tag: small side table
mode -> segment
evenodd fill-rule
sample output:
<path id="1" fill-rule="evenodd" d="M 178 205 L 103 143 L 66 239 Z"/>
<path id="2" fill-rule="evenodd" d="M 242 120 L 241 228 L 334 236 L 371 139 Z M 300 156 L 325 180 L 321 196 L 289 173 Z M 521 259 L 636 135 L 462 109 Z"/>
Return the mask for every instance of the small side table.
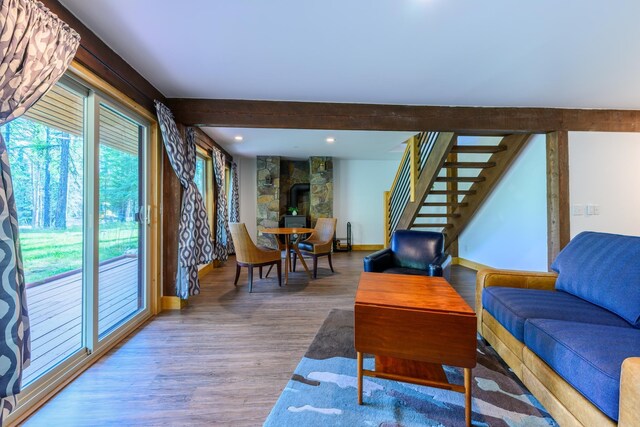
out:
<path id="1" fill-rule="evenodd" d="M 362 388 L 363 376 L 368 376 L 411 383 L 461 392 L 465 394 L 465 418 L 467 427 L 471 425 L 471 386 L 472 369 L 476 364 L 476 314 L 471 308 L 443 277 L 433 277 L 362 272 L 355 300 L 355 347 L 357 354 L 358 404 L 362 404 Z M 450 384 L 441 365 L 457 366 L 464 369 L 464 385 Z M 375 355 L 375 370 L 363 370 L 363 353 Z"/>

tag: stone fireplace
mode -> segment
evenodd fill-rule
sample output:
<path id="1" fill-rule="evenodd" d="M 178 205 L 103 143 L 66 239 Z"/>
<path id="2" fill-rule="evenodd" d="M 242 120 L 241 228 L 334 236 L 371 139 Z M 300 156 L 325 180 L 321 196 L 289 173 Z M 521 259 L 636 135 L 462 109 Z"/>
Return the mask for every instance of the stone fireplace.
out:
<path id="1" fill-rule="evenodd" d="M 258 245 L 273 246 L 272 236 L 260 235 L 260 230 L 273 227 L 284 226 L 285 216 L 289 214 L 289 208 L 297 208 L 297 215 L 305 218 L 307 226 L 314 227 L 318 217 L 333 217 L 333 163 L 331 157 L 312 157 L 307 160 L 292 160 L 274 156 L 257 156 L 257 211 Z M 296 225 L 301 224 L 303 218 L 296 218 Z"/>

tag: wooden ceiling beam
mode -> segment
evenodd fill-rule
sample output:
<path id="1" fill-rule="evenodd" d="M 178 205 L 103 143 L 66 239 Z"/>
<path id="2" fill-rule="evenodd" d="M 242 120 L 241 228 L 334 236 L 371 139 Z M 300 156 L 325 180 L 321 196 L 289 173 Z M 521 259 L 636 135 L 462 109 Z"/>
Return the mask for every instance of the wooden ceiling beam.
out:
<path id="1" fill-rule="evenodd" d="M 640 131 L 640 110 L 608 110 L 541 108 L 423 106 L 273 101 L 168 98 L 167 103 L 179 121 L 188 125 L 200 126 L 303 129 L 407 131 L 440 131 L 492 133 L 518 133 L 545 132 L 560 130 L 581 131 L 608 131 L 629 132 Z"/>

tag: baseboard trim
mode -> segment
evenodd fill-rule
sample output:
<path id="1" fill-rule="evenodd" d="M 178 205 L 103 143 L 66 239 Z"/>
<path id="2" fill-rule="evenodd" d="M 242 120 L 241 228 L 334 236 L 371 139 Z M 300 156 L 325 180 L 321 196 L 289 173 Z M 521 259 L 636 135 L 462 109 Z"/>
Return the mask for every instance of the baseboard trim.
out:
<path id="1" fill-rule="evenodd" d="M 379 250 L 384 248 L 384 245 L 380 244 L 366 244 L 362 245 L 352 245 L 352 251 L 374 251 Z"/>
<path id="2" fill-rule="evenodd" d="M 492 268 L 494 268 L 480 263 L 479 263 L 459 257 L 456 257 L 452 258 L 452 264 L 455 265 L 460 265 L 477 271 L 481 269 Z"/>
<path id="3" fill-rule="evenodd" d="M 188 305 L 188 301 L 180 298 L 176 296 L 162 296 L 161 302 L 162 310 L 180 310 Z"/>
<path id="4" fill-rule="evenodd" d="M 207 274 L 212 271 L 213 271 L 213 269 L 219 266 L 219 264 L 214 266 L 214 262 L 207 264 L 198 271 L 198 278 L 200 279 Z"/>

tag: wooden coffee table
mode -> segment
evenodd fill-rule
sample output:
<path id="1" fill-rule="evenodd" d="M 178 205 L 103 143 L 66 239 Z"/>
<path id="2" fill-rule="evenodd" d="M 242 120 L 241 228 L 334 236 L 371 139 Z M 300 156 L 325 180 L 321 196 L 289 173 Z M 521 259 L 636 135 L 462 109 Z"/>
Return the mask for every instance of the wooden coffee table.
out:
<path id="1" fill-rule="evenodd" d="M 362 404 L 362 388 L 363 376 L 368 376 L 411 383 L 461 392 L 465 394 L 465 418 L 467 426 L 471 426 L 471 379 L 472 369 L 476 364 L 476 314 L 471 308 L 443 277 L 433 277 L 362 272 L 355 300 L 355 347 L 357 354 L 358 376 L 358 404 Z M 454 366 L 464 368 L 464 385 L 450 384 L 441 365 Z M 363 353 L 375 355 L 375 370 L 363 370 Z"/>

